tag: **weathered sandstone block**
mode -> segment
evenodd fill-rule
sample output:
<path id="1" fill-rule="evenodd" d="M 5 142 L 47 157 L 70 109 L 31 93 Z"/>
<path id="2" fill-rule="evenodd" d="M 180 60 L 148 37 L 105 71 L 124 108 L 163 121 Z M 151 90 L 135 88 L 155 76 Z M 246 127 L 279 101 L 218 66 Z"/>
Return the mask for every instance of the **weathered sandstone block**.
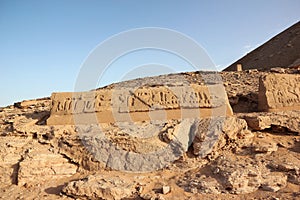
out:
<path id="1" fill-rule="evenodd" d="M 105 177 L 100 174 L 95 175 L 91 175 L 84 179 L 76 181 L 69 182 L 63 190 L 64 193 L 74 198 L 79 198 L 96 199 L 117 200 L 126 199 L 133 195 L 136 191 L 135 187 L 136 187 L 132 180 L 128 180 L 117 177 Z"/>
<path id="2" fill-rule="evenodd" d="M 76 173 L 78 167 L 70 162 L 60 154 L 51 151 L 45 146 L 40 146 L 40 147 L 29 151 L 27 155 L 24 156 L 24 160 L 19 163 L 18 180 L 18 185 L 30 185 L 52 180 L 56 180 L 72 176 Z"/>
<path id="3" fill-rule="evenodd" d="M 259 85 L 258 108 L 262 111 L 275 111 L 296 110 L 300 110 L 300 75 L 288 74 L 270 74 L 260 78 Z"/>
<path id="4" fill-rule="evenodd" d="M 245 120 L 234 117 L 218 117 L 220 118 L 204 119 L 197 120 L 195 124 L 196 125 L 195 132 L 195 138 L 193 142 L 194 154 L 203 157 L 207 156 L 209 154 L 216 154 L 220 149 L 226 145 L 226 140 L 230 139 L 231 140 L 236 140 L 239 135 L 247 134 L 248 136 L 247 124 Z"/>
<path id="5" fill-rule="evenodd" d="M 212 167 L 214 168 L 215 172 L 218 176 L 224 188 L 230 189 L 230 193 L 239 194 L 245 194 L 254 192 L 260 188 L 264 190 L 271 191 L 275 192 L 285 187 L 287 183 L 287 176 L 282 173 L 274 172 L 270 171 L 264 164 L 248 158 L 240 159 L 235 159 L 227 157 L 220 156 L 215 162 Z"/>
<path id="6" fill-rule="evenodd" d="M 103 163 L 108 167 L 119 171 L 142 172 L 147 172 L 157 170 L 162 168 L 181 157 L 182 154 L 188 150 L 188 148 L 192 141 L 194 132 L 194 127 L 197 120 L 195 119 L 184 119 L 173 127 L 172 136 L 173 136 L 172 141 L 165 142 L 159 141 L 160 133 L 163 134 L 166 127 L 161 126 L 166 122 L 156 122 L 156 124 L 152 124 L 148 122 L 143 122 L 143 125 L 135 123 L 118 123 L 119 127 L 120 133 L 128 139 L 122 140 L 113 132 L 118 129 L 113 127 L 113 131 L 110 127 L 105 128 L 102 123 L 102 127 L 94 125 L 89 126 L 87 125 L 78 126 L 78 132 L 82 134 L 82 142 L 86 147 L 93 154 L 95 159 Z M 152 126 L 153 130 L 153 136 L 149 136 L 147 132 Z M 139 139 L 142 146 L 136 144 Z M 155 126 L 158 130 L 154 130 Z M 138 127 L 141 129 L 138 132 Z M 129 129 L 130 127 L 131 131 L 125 129 Z"/>
<path id="7" fill-rule="evenodd" d="M 145 86 L 135 89 L 130 88 L 106 89 L 105 88 L 94 91 L 73 93 L 53 93 L 51 97 L 52 103 L 51 115 L 47 122 L 48 125 L 68 124 L 84 124 L 103 123 L 121 121 L 146 121 L 151 120 L 174 119 L 201 117 L 223 116 L 232 115 L 232 110 L 229 104 L 227 96 L 223 86 L 220 84 L 205 85 L 191 84 L 188 86 L 176 86 L 172 87 L 162 86 Z"/>
<path id="8" fill-rule="evenodd" d="M 14 106 L 18 108 L 27 108 L 31 106 L 41 105 L 46 106 L 48 106 L 50 101 L 50 99 L 48 98 L 43 98 L 39 99 L 25 100 L 23 101 L 14 103 Z"/>
<path id="9" fill-rule="evenodd" d="M 300 115 L 300 111 L 285 111 L 269 113 L 254 113 L 246 114 L 242 117 L 246 120 L 249 127 L 254 130 L 262 130 L 269 129 L 280 128 L 285 132 L 289 132 L 300 133 L 300 125 L 299 121 Z"/>
<path id="10" fill-rule="evenodd" d="M 0 180 L 0 187 L 2 187 L 5 185 L 16 184 L 17 182 L 18 168 L 18 164 L 19 162 L 22 158 L 22 152 L 25 151 L 26 147 L 30 141 L 30 138 L 20 138 L 22 137 L 17 138 L 12 136 L 7 136 L 5 137 L 0 137 L 0 175 L 1 173 Z"/>

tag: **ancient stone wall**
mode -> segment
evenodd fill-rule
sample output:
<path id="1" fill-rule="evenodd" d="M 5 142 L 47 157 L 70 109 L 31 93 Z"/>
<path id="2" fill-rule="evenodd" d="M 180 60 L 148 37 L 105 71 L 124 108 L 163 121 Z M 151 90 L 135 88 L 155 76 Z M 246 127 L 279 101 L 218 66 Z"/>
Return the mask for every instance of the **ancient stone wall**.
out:
<path id="1" fill-rule="evenodd" d="M 216 114 L 221 116 L 232 115 L 232 111 L 226 94 L 223 86 L 220 84 L 211 85 L 207 86 L 203 85 L 192 84 L 188 86 L 165 87 L 167 86 L 147 86 L 134 89 L 130 88 L 100 89 L 95 91 L 74 93 L 53 93 L 51 97 L 52 102 L 51 115 L 47 122 L 49 124 L 74 124 L 73 116 L 77 116 L 76 123 L 91 123 L 96 116 L 98 122 L 132 121 L 143 121 L 157 118 L 161 119 L 165 117 L 168 119 L 178 119 L 183 116 L 190 117 L 208 117 Z"/>
<path id="2" fill-rule="evenodd" d="M 288 74 L 268 74 L 268 75 L 261 77 L 259 83 L 259 96 L 258 107 L 260 111 L 273 111 L 296 110 L 300 110 L 300 75 Z"/>

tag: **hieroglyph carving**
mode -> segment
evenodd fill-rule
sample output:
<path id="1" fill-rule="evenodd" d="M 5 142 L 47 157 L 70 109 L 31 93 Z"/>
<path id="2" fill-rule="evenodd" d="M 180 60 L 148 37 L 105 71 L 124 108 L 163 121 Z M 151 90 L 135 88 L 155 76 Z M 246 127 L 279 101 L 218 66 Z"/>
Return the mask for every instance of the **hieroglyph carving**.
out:
<path id="1" fill-rule="evenodd" d="M 103 89 L 95 91 L 75 93 L 53 93 L 51 97 L 52 101 L 52 107 L 51 114 L 72 114 L 110 111 L 114 111 L 122 113 L 127 112 L 142 112 L 152 110 L 169 109 L 192 108 L 211 108 L 220 106 L 226 104 L 227 98 L 225 92 L 222 92 L 222 85 L 211 85 L 211 86 L 195 85 L 195 84 L 188 87 L 183 86 L 179 87 L 167 87 L 163 86 L 153 87 L 146 87 L 138 88 L 134 90 L 130 89 L 111 89 L 113 90 Z"/>
<path id="2" fill-rule="evenodd" d="M 290 74 L 270 74 L 265 76 L 260 79 L 259 92 L 259 109 L 263 111 L 270 111 L 291 110 L 300 110 L 300 75 Z"/>

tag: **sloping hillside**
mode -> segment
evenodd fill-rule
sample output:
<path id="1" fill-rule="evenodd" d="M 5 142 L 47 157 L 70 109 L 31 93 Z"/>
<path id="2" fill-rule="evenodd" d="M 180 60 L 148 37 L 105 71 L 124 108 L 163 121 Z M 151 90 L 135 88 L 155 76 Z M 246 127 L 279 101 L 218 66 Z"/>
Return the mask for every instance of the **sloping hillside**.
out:
<path id="1" fill-rule="evenodd" d="M 245 70 L 250 69 L 260 69 L 267 70 L 273 67 L 292 67 L 300 65 L 300 22 L 298 22 L 292 26 L 284 31 L 280 33 L 265 43 L 243 57 L 229 66 L 223 71 L 236 71 L 236 64 L 242 64 L 242 68 Z"/>

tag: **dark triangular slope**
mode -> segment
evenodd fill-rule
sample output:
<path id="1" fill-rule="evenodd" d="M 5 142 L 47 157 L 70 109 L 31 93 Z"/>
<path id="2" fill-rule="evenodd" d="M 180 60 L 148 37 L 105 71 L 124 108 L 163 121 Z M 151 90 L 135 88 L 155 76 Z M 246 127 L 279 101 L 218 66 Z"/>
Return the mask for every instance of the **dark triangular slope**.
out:
<path id="1" fill-rule="evenodd" d="M 257 69 L 268 70 L 273 67 L 291 67 L 300 65 L 300 21 L 295 24 L 277 35 L 265 43 L 243 57 L 229 66 L 223 71 L 235 71 L 237 64 L 242 64 L 243 70 L 252 69 Z"/>

